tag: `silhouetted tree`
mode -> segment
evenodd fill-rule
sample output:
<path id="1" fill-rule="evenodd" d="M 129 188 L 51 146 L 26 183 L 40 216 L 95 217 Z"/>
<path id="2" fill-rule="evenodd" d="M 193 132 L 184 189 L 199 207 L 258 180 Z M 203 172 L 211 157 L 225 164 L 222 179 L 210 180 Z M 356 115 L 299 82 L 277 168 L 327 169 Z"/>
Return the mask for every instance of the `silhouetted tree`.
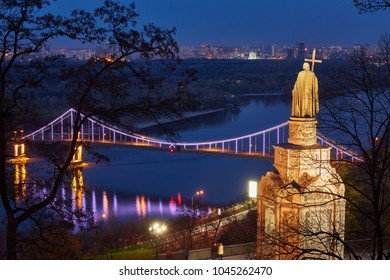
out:
<path id="1" fill-rule="evenodd" d="M 59 189 L 66 180 L 71 177 L 69 167 L 76 149 L 83 144 L 76 140 L 85 118 L 81 117 L 81 111 L 88 117 L 97 116 L 114 122 L 120 125 L 124 115 L 139 115 L 157 121 L 160 115 L 180 116 L 181 112 L 193 106 L 192 97 L 187 90 L 185 78 L 179 87 L 171 90 L 171 94 L 161 94 L 163 82 L 162 76 L 155 76 L 150 69 L 160 61 L 166 71 L 174 71 L 174 62 L 178 62 L 178 46 L 174 39 L 175 29 L 161 29 L 152 24 L 137 26 L 137 15 L 134 4 L 123 6 L 112 0 L 104 1 L 103 5 L 92 13 L 82 10 L 75 10 L 68 17 L 49 14 L 51 0 L 5 0 L 0 3 L 0 152 L 0 188 L 1 206 L 6 226 L 6 259 L 18 259 L 18 245 L 21 241 L 19 232 L 38 229 L 42 233 L 51 227 L 50 223 L 43 225 L 43 216 L 65 221 L 69 231 L 75 227 L 75 215 L 58 196 Z M 49 144 L 41 143 L 34 148 L 37 154 L 47 161 L 47 174 L 38 178 L 29 178 L 35 185 L 31 189 L 32 196 L 26 196 L 21 204 L 17 198 L 16 191 L 19 187 L 11 176 L 12 168 L 8 161 L 12 156 L 6 152 L 14 139 L 13 131 L 36 126 L 40 123 L 39 104 L 32 96 L 33 92 L 49 96 L 51 88 L 45 86 L 44 82 L 54 77 L 66 85 L 65 92 L 70 105 L 78 111 L 73 124 L 72 142 L 63 144 Z M 110 51 L 104 55 L 97 55 L 91 59 L 70 64 L 61 56 L 43 56 L 42 52 L 53 38 L 63 37 L 103 47 Z M 34 237 L 40 236 L 49 241 L 41 233 Z"/>
<path id="2" fill-rule="evenodd" d="M 346 197 L 347 205 L 352 210 L 357 211 L 362 227 L 357 229 L 347 229 L 352 239 L 368 239 L 369 248 L 367 250 L 371 259 L 381 259 L 390 257 L 390 246 L 385 244 L 385 239 L 390 233 L 389 223 L 390 219 L 390 105 L 390 70 L 389 66 L 390 40 L 389 35 L 383 35 L 379 41 L 380 54 L 376 57 L 369 56 L 364 48 L 358 50 L 352 55 L 349 66 L 342 69 L 333 77 L 333 81 L 344 88 L 342 96 L 327 100 L 323 104 L 323 113 L 320 121 L 322 129 L 328 133 L 337 142 L 360 154 L 362 161 L 348 162 L 347 176 L 345 181 L 347 193 L 349 189 L 352 197 Z"/>
<path id="3" fill-rule="evenodd" d="M 379 11 L 380 10 L 384 10 L 390 7 L 390 1 L 388 0 L 354 0 L 354 4 L 357 9 L 358 9 L 360 13 L 373 12 Z"/>
<path id="4" fill-rule="evenodd" d="M 181 208 L 178 217 L 172 220 L 169 226 L 170 238 L 173 239 L 175 244 L 182 250 L 189 250 L 194 249 L 195 245 L 195 241 L 196 230 L 199 225 L 199 220 L 198 211 L 196 210 Z M 203 210 L 201 213 L 204 214 Z"/>

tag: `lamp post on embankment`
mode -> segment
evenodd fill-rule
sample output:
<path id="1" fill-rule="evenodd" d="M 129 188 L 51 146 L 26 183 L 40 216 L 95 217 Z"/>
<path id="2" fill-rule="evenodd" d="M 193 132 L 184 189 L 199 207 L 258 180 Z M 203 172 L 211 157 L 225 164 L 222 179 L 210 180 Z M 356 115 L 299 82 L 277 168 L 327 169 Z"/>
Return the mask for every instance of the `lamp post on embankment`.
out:
<path id="1" fill-rule="evenodd" d="M 191 201 L 192 211 L 194 211 L 194 197 L 203 195 L 204 193 L 204 191 L 203 190 L 200 190 L 196 191 L 196 193 L 192 196 Z"/>
<path id="2" fill-rule="evenodd" d="M 155 240 L 154 244 L 156 248 L 156 256 L 158 256 L 159 252 L 159 242 L 162 235 L 167 231 L 167 227 L 165 224 L 157 222 L 156 222 L 149 227 L 149 231 L 152 236 Z"/>

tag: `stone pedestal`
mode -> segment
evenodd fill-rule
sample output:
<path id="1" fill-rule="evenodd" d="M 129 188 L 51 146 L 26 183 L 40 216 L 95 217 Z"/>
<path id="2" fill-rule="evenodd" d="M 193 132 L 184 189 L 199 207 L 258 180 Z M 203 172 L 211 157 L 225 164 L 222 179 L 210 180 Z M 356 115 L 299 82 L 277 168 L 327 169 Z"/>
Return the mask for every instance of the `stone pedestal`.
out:
<path id="1" fill-rule="evenodd" d="M 320 146 L 321 145 L 303 146 L 299 146 L 288 144 L 283 144 L 278 146 L 274 146 L 274 166 L 278 174 L 284 181 L 289 182 L 296 181 L 294 182 L 301 183 L 302 176 L 309 177 L 315 177 L 326 174 L 330 169 L 330 147 Z"/>
<path id="2" fill-rule="evenodd" d="M 316 131 L 317 121 L 313 118 L 308 118 L 290 117 L 289 122 L 288 120 L 289 126 L 289 134 L 288 143 L 291 144 L 303 146 L 311 146 L 317 143 L 316 135 Z"/>
<path id="3" fill-rule="evenodd" d="M 291 117 L 289 121 L 289 134 L 288 143 L 275 146 L 274 161 L 275 171 L 266 173 L 261 179 L 258 185 L 258 243 L 257 258 L 262 259 L 285 259 L 318 258 L 332 259 L 331 254 L 343 256 L 343 243 L 332 238 L 332 233 L 342 237 L 344 233 L 345 215 L 345 201 L 338 198 L 344 195 L 344 184 L 330 161 L 330 147 L 319 145 L 316 140 L 316 120 L 312 118 L 299 118 Z M 322 254 L 326 251 L 330 254 Z"/>

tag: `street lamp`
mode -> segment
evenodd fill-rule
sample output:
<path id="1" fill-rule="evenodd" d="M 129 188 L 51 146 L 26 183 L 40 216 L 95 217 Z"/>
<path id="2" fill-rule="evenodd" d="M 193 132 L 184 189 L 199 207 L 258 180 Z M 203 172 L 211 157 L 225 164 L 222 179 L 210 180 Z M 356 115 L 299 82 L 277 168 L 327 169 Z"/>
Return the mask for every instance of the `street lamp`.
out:
<path id="1" fill-rule="evenodd" d="M 163 233 L 167 230 L 167 228 L 165 224 L 161 224 L 157 222 L 155 223 L 149 227 L 149 231 L 152 235 L 156 235 L 157 236 Z"/>
<path id="2" fill-rule="evenodd" d="M 252 210 L 254 208 L 256 203 L 257 194 L 258 188 L 257 190 L 258 184 L 256 181 L 251 181 L 253 180 L 249 181 L 249 186 L 248 195 L 251 200 L 251 206 Z"/>
<path id="3" fill-rule="evenodd" d="M 249 181 L 249 197 L 252 198 L 256 198 L 257 196 L 257 182 L 255 181 Z"/>
<path id="4" fill-rule="evenodd" d="M 204 194 L 204 191 L 203 190 L 200 190 L 196 191 L 196 192 L 192 197 L 191 199 L 192 203 L 192 209 L 194 212 L 194 197 L 196 196 L 200 196 Z"/>
<path id="5" fill-rule="evenodd" d="M 151 235 L 155 237 L 155 243 L 156 251 L 156 255 L 158 255 L 159 251 L 159 236 L 163 234 L 163 233 L 167 231 L 167 228 L 165 224 L 161 224 L 157 222 L 156 222 L 149 227 L 149 231 L 151 234 Z"/>

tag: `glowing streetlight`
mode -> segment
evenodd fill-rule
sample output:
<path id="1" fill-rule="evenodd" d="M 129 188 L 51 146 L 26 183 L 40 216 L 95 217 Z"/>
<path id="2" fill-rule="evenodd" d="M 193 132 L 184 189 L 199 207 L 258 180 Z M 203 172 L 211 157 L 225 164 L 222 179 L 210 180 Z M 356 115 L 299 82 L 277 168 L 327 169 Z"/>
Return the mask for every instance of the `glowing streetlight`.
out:
<path id="1" fill-rule="evenodd" d="M 167 228 L 165 224 L 161 224 L 157 222 L 155 223 L 149 227 L 149 232 L 154 235 L 158 235 L 157 236 L 163 233 L 167 230 Z"/>
<path id="2" fill-rule="evenodd" d="M 257 194 L 258 188 L 258 183 L 255 181 L 250 180 L 249 183 L 248 187 L 249 187 L 248 191 L 248 195 L 250 199 L 252 206 L 252 210 L 255 207 L 256 203 Z"/>
<path id="3" fill-rule="evenodd" d="M 165 232 L 167 231 L 167 228 L 165 224 L 161 224 L 158 222 L 156 222 L 149 227 L 149 231 L 155 238 L 154 243 L 155 241 L 156 251 L 156 255 L 158 255 L 159 251 L 159 236 L 160 236 Z"/>
<path id="4" fill-rule="evenodd" d="M 204 194 L 204 191 L 203 190 L 200 190 L 196 191 L 196 192 L 192 197 L 191 199 L 192 203 L 192 210 L 194 210 L 194 197 L 196 196 L 200 196 Z"/>
<path id="5" fill-rule="evenodd" d="M 255 181 L 249 181 L 249 191 L 248 193 L 250 198 L 256 198 L 257 196 L 257 182 Z"/>

